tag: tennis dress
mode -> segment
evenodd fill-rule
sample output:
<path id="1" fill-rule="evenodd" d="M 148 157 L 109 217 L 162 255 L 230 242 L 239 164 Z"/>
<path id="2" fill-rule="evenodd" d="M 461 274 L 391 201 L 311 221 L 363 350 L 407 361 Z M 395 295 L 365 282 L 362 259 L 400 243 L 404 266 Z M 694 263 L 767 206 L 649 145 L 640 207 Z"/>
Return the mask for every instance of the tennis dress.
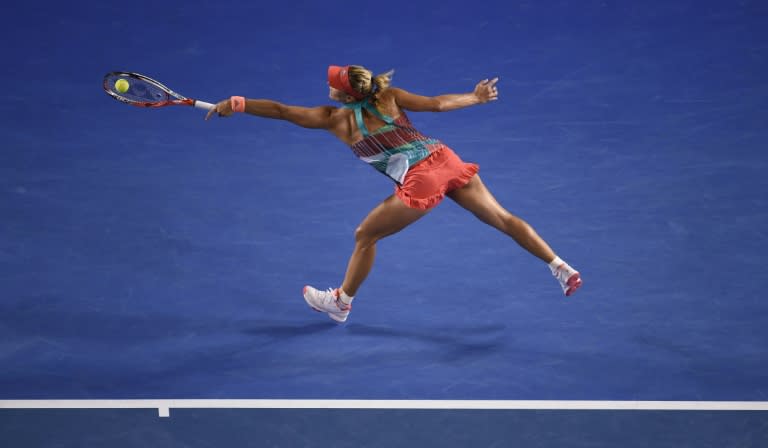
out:
<path id="1" fill-rule="evenodd" d="M 425 136 L 416 130 L 403 110 L 397 120 L 381 113 L 366 99 L 359 102 L 350 103 L 343 106 L 353 110 L 356 123 L 364 138 L 350 147 L 358 158 L 395 182 L 395 194 L 409 207 L 425 210 L 434 207 L 444 198 L 445 194 L 467 184 L 479 170 L 479 165 L 464 162 L 447 146 L 439 140 Z M 374 132 L 369 132 L 363 120 L 363 109 L 386 123 Z"/>

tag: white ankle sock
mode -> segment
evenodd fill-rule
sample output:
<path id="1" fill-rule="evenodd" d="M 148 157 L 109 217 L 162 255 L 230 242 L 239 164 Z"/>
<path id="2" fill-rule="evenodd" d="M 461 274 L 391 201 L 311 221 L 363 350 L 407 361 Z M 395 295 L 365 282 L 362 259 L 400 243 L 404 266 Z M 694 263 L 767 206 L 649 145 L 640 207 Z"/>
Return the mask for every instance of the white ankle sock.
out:
<path id="1" fill-rule="evenodd" d="M 349 296 L 340 288 L 338 289 L 339 295 L 339 299 L 342 303 L 349 306 L 354 298 L 354 296 Z"/>
<path id="2" fill-rule="evenodd" d="M 554 260 L 548 264 L 552 272 L 556 271 L 558 267 L 565 263 L 560 257 L 556 256 Z"/>

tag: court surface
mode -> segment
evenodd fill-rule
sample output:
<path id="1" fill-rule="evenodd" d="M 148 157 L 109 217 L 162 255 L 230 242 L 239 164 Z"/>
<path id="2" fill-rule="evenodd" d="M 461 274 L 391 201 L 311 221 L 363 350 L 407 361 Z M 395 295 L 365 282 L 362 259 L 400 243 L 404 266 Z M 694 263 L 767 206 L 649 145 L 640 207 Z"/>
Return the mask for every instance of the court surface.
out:
<path id="1" fill-rule="evenodd" d="M 0 173 L 0 437 L 8 447 L 203 446 L 768 447 L 768 276 L 765 271 L 768 248 L 768 80 L 768 7 L 757 1 L 542 2 L 430 3 L 395 1 L 352 8 L 345 2 L 169 2 L 17 4 L 9 7 L 3 37 Z M 481 177 L 502 205 L 531 224 L 584 278 L 584 287 L 566 299 L 545 265 L 448 199 L 419 222 L 379 244 L 375 268 L 358 294 L 347 325 L 339 326 L 308 308 L 301 296 L 302 286 L 336 287 L 342 279 L 358 223 L 393 190 L 391 182 L 358 160 L 329 134 L 247 115 L 208 121 L 194 108 L 136 109 L 116 102 L 101 92 L 101 76 L 111 70 L 137 70 L 183 94 L 213 103 L 234 94 L 308 106 L 329 104 L 325 75 L 327 64 L 363 64 L 378 73 L 395 68 L 394 85 L 425 95 L 468 92 L 480 79 L 499 76 L 500 101 L 455 112 L 409 114 L 418 129 L 449 144 L 464 160 L 479 163 Z"/>

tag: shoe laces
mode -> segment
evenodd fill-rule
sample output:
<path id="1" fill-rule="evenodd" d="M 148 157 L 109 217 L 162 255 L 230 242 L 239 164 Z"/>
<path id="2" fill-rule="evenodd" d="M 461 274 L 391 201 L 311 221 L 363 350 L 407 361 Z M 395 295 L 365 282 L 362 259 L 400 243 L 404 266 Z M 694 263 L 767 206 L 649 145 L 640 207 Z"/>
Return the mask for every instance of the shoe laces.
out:
<path id="1" fill-rule="evenodd" d="M 351 306 L 349 305 L 345 305 L 337 294 L 337 288 L 330 287 L 325 291 L 320 291 L 321 294 L 323 294 L 323 302 L 327 304 L 333 303 L 340 311 L 348 311 Z"/>
<path id="2" fill-rule="evenodd" d="M 340 311 L 347 311 L 351 310 L 351 304 L 345 304 L 341 299 L 339 295 L 337 295 L 338 288 L 328 288 L 328 290 L 324 292 L 330 295 L 329 301 L 333 302 Z"/>
<path id="3" fill-rule="evenodd" d="M 328 288 L 326 291 L 318 290 L 319 294 L 322 298 L 322 302 L 329 303 L 334 302 L 337 298 L 335 292 L 335 288 Z"/>

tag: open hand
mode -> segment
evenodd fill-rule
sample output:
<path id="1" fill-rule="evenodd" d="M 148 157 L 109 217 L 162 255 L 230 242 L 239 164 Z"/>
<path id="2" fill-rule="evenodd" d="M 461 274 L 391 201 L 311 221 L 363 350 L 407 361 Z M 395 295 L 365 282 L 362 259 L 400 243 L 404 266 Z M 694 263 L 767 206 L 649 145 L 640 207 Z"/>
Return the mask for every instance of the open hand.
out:
<path id="1" fill-rule="evenodd" d="M 474 94 L 478 99 L 481 103 L 485 103 L 489 101 L 494 101 L 498 99 L 498 91 L 496 85 L 499 79 L 498 77 L 489 80 L 487 79 L 483 80 L 476 85 L 474 92 Z"/>

